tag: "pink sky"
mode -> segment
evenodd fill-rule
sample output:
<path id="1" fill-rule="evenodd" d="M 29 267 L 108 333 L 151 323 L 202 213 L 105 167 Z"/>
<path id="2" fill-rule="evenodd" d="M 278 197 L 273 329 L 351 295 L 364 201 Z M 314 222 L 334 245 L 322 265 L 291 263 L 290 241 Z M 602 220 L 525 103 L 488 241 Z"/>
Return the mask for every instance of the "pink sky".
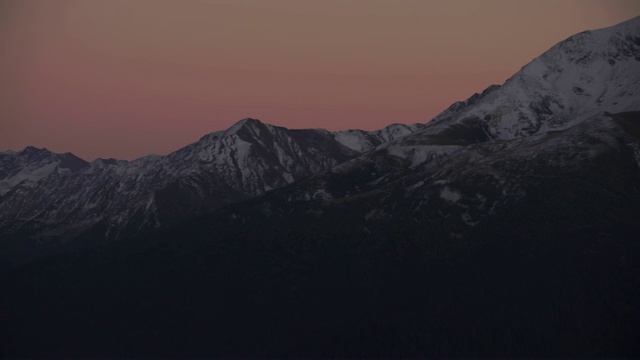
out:
<path id="1" fill-rule="evenodd" d="M 57 152 L 72 152 L 90 161 L 96 157 L 130 159 L 151 153 L 165 154 L 199 139 L 204 134 L 223 129 L 243 118 L 253 117 L 272 124 L 293 128 L 323 127 L 332 130 L 355 128 L 373 130 L 395 122 L 407 123 L 426 122 L 457 100 L 462 100 L 494 83 L 499 84 L 554 44 L 579 31 L 610 26 L 640 14 L 639 0 L 477 0 L 117 0 L 26 0 L 0 2 L 0 150 L 19 150 L 30 144 Z"/>

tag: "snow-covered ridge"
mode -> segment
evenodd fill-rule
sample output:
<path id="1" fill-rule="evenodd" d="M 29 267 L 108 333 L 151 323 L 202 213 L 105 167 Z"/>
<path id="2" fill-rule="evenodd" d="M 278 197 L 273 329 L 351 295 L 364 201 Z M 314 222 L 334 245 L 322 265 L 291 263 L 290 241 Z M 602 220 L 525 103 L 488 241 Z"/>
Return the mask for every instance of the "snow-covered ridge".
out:
<path id="1" fill-rule="evenodd" d="M 426 132 L 435 134 L 451 124 L 471 119 L 478 119 L 485 125 L 484 129 L 494 138 L 510 139 L 527 136 L 546 131 L 563 129 L 572 126 L 577 119 L 583 119 L 607 111 L 614 113 L 640 109 L 640 16 L 612 27 L 579 33 L 557 44 L 525 66 L 500 86 L 491 86 L 481 94 L 476 94 L 464 102 L 456 103 L 428 123 Z"/>
<path id="2" fill-rule="evenodd" d="M 361 155 L 332 169 L 332 175 L 339 178 L 365 178 L 367 182 L 356 186 L 359 190 L 349 189 L 329 194 L 335 198 L 355 194 L 384 193 L 386 188 L 395 190 L 398 183 L 408 189 L 407 198 L 416 198 L 417 194 L 439 194 L 438 198 L 452 199 L 449 192 L 439 188 L 440 184 L 450 184 L 454 173 L 458 182 L 471 189 L 484 184 L 488 190 L 502 192 L 495 204 L 512 202 L 526 195 L 511 173 L 525 173 L 524 182 L 539 175 L 528 170 L 535 164 L 538 169 L 554 171 L 585 167 L 605 149 L 634 154 L 636 163 L 626 162 L 632 169 L 637 163 L 638 141 L 602 114 L 640 111 L 640 16 L 613 27 L 580 33 L 561 42 L 525 66 L 502 85 L 493 85 L 466 100 L 455 103 L 417 131 L 384 143 L 374 151 Z M 412 208 L 421 209 L 426 200 L 418 197 Z M 476 198 L 478 194 L 469 194 L 468 202 L 486 203 Z M 379 206 L 374 212 L 384 217 L 388 212 Z M 467 213 L 465 223 L 476 224 L 472 216 Z M 489 199 L 489 194 L 480 194 L 482 199 Z M 496 207 L 490 206 L 489 213 L 494 211 Z M 478 209 L 482 214 L 488 209 Z"/>
<path id="3" fill-rule="evenodd" d="M 379 130 L 369 132 L 357 129 L 334 132 L 333 135 L 338 142 L 347 147 L 358 152 L 365 152 L 374 148 L 386 142 L 400 138 L 421 129 L 426 125 L 422 124 L 416 124 L 408 125 L 395 123 Z"/>
<path id="4" fill-rule="evenodd" d="M 78 171 L 88 166 L 87 162 L 69 153 L 61 154 L 56 154 L 51 152 L 46 149 L 40 149 L 30 146 L 19 152 L 11 151 L 5 151 L 0 154 L 0 196 L 4 195 L 15 186 L 19 184 L 26 186 L 34 186 L 40 180 L 55 172 L 61 173 Z"/>
<path id="5" fill-rule="evenodd" d="M 419 126 L 394 125 L 374 132 L 358 131 L 356 136 L 347 141 L 339 134 L 320 129 L 292 130 L 263 123 L 258 120 L 247 118 L 236 123 L 228 129 L 203 136 L 200 140 L 165 156 L 149 155 L 130 161 L 111 159 L 97 159 L 89 164 L 71 154 L 56 154 L 44 149 L 28 147 L 19 152 L 0 152 L 0 238 L 28 228 L 27 233 L 41 239 L 72 239 L 88 229 L 101 228 L 106 238 L 119 238 L 171 224 L 183 218 L 264 193 L 326 170 L 384 142 L 407 134 Z"/>

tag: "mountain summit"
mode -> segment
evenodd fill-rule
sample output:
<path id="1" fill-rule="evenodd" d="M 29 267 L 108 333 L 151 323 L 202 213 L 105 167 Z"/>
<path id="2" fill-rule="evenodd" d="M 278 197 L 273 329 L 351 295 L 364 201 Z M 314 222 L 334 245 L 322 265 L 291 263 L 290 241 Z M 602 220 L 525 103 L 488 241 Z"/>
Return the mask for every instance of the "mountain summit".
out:
<path id="1" fill-rule="evenodd" d="M 640 67 L 638 63 L 640 56 L 640 16 L 612 27 L 579 33 L 559 43 L 525 66 L 502 85 L 489 87 L 481 96 L 476 95 L 463 104 L 459 104 L 438 115 L 431 123 L 446 127 L 454 118 L 460 121 L 481 120 L 486 131 L 494 138 L 509 139 L 531 135 L 552 130 L 560 130 L 569 127 L 582 119 L 608 111 L 613 113 L 640 109 L 640 95 L 637 90 L 640 83 Z M 433 125 L 431 132 L 440 127 Z"/>

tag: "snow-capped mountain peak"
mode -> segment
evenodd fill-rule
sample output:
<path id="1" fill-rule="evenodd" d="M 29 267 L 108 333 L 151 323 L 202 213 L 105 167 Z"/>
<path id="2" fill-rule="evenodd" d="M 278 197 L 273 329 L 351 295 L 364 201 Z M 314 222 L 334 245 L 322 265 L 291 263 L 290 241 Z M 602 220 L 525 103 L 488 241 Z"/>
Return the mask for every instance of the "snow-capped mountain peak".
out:
<path id="1" fill-rule="evenodd" d="M 87 162 L 70 153 L 60 154 L 53 153 L 44 148 L 40 149 L 32 146 L 28 146 L 19 152 L 11 151 L 7 151 L 0 153 L 0 196 L 4 195 L 16 186 L 35 186 L 36 183 L 54 173 L 76 172 L 88 166 Z"/>
<path id="2" fill-rule="evenodd" d="M 492 137 L 506 139 L 518 138 L 552 130 L 564 129 L 575 124 L 576 119 L 583 119 L 605 111 L 616 113 L 640 108 L 640 95 L 637 90 L 640 85 L 640 16 L 612 27 L 579 33 L 557 44 L 525 66 L 500 86 L 490 86 L 481 94 L 476 94 L 466 101 L 456 103 L 433 119 L 425 131 L 432 134 L 441 131 L 452 123 L 474 119 L 484 124 L 484 128 Z"/>

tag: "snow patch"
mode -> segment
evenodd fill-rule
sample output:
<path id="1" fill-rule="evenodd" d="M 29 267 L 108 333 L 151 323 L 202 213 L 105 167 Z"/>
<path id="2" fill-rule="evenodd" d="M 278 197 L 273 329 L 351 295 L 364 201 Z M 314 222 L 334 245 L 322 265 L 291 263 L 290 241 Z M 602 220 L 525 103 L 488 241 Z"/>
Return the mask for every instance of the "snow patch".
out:
<path id="1" fill-rule="evenodd" d="M 420 181 L 416 183 L 405 188 L 405 191 L 408 192 L 409 192 L 424 185 L 425 181 Z"/>
<path id="2" fill-rule="evenodd" d="M 461 213 L 461 218 L 464 223 L 470 226 L 475 226 L 479 224 L 481 222 L 479 221 L 474 221 L 470 214 L 466 212 L 462 214 Z"/>
<path id="3" fill-rule="evenodd" d="M 333 198 L 331 194 L 329 194 L 325 189 L 319 188 L 321 189 L 317 189 L 312 196 L 313 199 L 316 200 L 320 200 L 324 201 L 329 200 Z"/>
<path id="4" fill-rule="evenodd" d="M 452 203 L 456 203 L 457 202 L 461 199 L 462 195 L 458 192 L 447 186 L 446 186 L 441 190 L 440 195 L 440 197 L 445 200 Z"/>

